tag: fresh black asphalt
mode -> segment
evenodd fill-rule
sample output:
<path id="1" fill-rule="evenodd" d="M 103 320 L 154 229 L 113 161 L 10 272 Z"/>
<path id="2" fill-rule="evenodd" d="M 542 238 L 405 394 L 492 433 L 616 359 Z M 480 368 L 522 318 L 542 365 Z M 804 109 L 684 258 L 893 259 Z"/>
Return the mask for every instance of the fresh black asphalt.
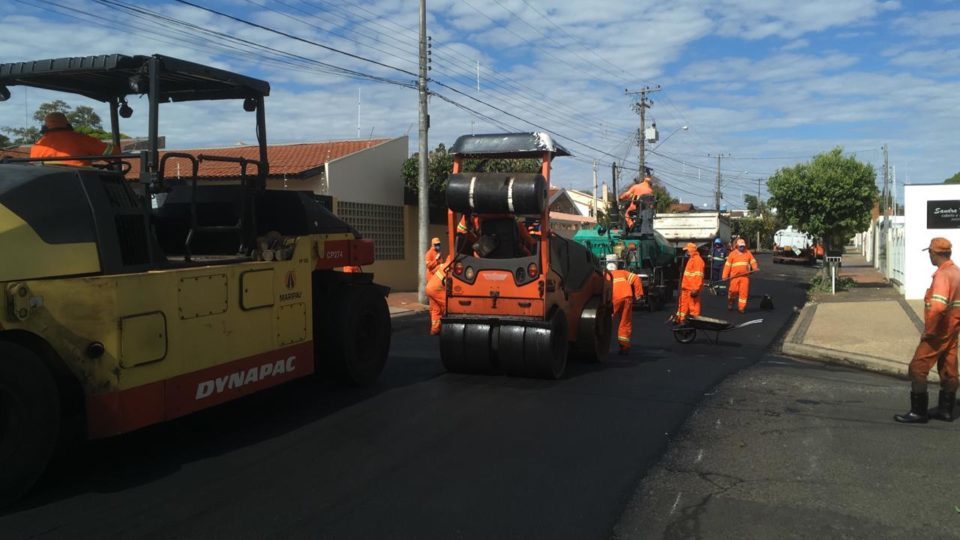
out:
<path id="1" fill-rule="evenodd" d="M 813 271 L 776 265 L 760 257 L 763 272 L 753 280 L 749 313 L 730 317 L 737 322 L 763 317 L 763 324 L 721 334 L 717 346 L 702 338 L 687 346 L 675 342 L 664 320 L 670 311 L 634 314 L 634 352 L 626 358 L 613 354 L 601 365 L 571 364 L 567 378 L 553 382 L 502 377 L 445 374 L 435 339 L 426 335 L 426 325 L 403 323 L 395 332 L 389 365 L 379 385 L 369 389 L 346 388 L 322 379 L 300 381 L 170 423 L 69 450 L 23 503 L 0 515 L 0 538 L 98 538 L 102 537 L 221 538 L 609 538 L 638 485 L 705 394 L 726 377 L 756 363 L 783 332 L 806 294 L 802 284 Z M 727 317 L 723 299 L 704 293 L 704 316 Z M 759 295 L 772 295 L 774 310 L 759 311 Z"/>

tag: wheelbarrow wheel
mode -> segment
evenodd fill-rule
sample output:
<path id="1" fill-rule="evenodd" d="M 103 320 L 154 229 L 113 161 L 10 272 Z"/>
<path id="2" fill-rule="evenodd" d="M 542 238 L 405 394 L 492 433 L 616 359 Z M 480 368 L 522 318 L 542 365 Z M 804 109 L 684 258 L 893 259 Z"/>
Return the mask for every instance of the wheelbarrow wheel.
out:
<path id="1" fill-rule="evenodd" d="M 676 341 L 683 344 L 688 344 L 694 341 L 696 337 L 696 329 L 689 327 L 680 327 L 673 330 L 673 335 Z"/>

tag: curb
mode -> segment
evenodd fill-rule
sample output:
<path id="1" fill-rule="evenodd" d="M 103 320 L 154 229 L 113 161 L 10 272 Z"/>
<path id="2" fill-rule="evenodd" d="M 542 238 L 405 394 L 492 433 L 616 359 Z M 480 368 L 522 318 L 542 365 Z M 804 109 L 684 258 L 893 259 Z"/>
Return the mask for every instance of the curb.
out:
<path id="1" fill-rule="evenodd" d="M 867 371 L 896 376 L 900 378 L 907 378 L 907 366 L 901 362 L 896 362 L 876 357 L 799 343 L 793 343 L 785 341 L 782 346 L 781 351 L 784 355 L 853 367 Z M 931 371 L 932 379 L 936 380 L 936 373 Z"/>
<path id="2" fill-rule="evenodd" d="M 790 356 L 846 366 L 872 372 L 895 376 L 903 379 L 907 378 L 908 364 L 879 357 L 805 344 L 802 341 L 816 311 L 817 304 L 808 302 L 796 318 L 781 345 L 781 353 Z M 928 381 L 940 381 L 935 369 L 931 371 Z"/>

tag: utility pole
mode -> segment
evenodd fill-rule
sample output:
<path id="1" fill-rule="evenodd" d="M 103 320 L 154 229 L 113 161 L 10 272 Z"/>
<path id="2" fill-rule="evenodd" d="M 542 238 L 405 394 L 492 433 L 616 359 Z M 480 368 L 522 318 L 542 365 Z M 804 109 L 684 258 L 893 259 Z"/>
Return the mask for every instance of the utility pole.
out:
<path id="1" fill-rule="evenodd" d="M 428 61 L 427 54 L 426 11 L 426 0 L 419 0 L 419 75 L 418 79 L 419 109 L 418 210 L 418 234 L 419 254 L 425 253 L 429 247 L 428 228 L 429 221 L 428 178 L 429 159 L 428 136 L 429 124 L 427 82 Z M 428 303 L 425 293 L 426 269 L 423 264 L 418 264 L 418 302 L 422 304 Z M 447 246 L 447 250 L 452 250 L 454 246 Z"/>
<path id="2" fill-rule="evenodd" d="M 874 233 L 873 257 L 874 267 L 879 269 L 885 273 L 885 265 L 881 265 L 881 242 L 884 242 L 885 237 L 884 230 L 886 225 L 885 220 L 879 221 Z M 887 146 L 885 143 L 881 148 L 883 155 L 883 185 L 880 202 L 878 208 L 878 217 L 886 217 L 886 203 L 888 184 L 888 159 Z"/>
<path id="3" fill-rule="evenodd" d="M 597 204 L 598 204 L 597 198 L 598 182 L 598 177 L 597 162 L 595 159 L 593 162 L 593 204 L 591 210 L 591 217 L 597 218 L 598 216 L 597 210 L 598 210 Z"/>
<path id="4" fill-rule="evenodd" d="M 653 101 L 647 98 L 647 94 L 653 92 L 660 91 L 662 88 L 659 84 L 654 86 L 646 86 L 637 91 L 633 91 L 625 90 L 625 94 L 639 96 L 638 100 L 633 104 L 634 111 L 640 115 L 640 126 L 638 134 L 639 154 L 639 162 L 638 179 L 642 179 L 646 175 L 645 154 L 645 110 L 653 105 Z"/>
<path id="5" fill-rule="evenodd" d="M 757 211 L 758 215 L 761 219 L 762 224 L 762 209 L 760 200 L 761 190 L 761 185 L 762 179 L 758 177 L 757 205 Z M 758 251 L 760 250 L 760 227 L 758 227 L 757 236 L 757 240 L 754 248 Z"/>
<path id="6" fill-rule="evenodd" d="M 715 156 L 717 159 L 717 174 L 716 178 L 715 201 L 715 210 L 720 213 L 720 202 L 722 197 L 721 192 L 721 157 L 730 157 L 730 154 L 718 154 Z M 714 157 L 710 154 L 706 154 L 710 157 Z"/>
<path id="7" fill-rule="evenodd" d="M 615 219 L 611 219 L 608 214 L 608 221 L 612 227 L 615 223 L 619 228 L 620 224 L 619 195 L 617 182 L 618 176 L 618 170 L 617 165 L 615 162 L 611 164 L 612 170 L 612 178 L 611 176 L 614 202 L 613 200 L 613 207 L 615 215 Z M 604 202 L 608 204 L 608 213 L 610 210 L 608 200 Z"/>

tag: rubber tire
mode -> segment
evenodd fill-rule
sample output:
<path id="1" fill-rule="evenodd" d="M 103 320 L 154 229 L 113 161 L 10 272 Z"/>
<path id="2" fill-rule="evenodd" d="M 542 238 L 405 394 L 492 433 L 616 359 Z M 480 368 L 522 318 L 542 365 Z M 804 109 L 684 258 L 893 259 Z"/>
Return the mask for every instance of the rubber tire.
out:
<path id="1" fill-rule="evenodd" d="M 696 338 L 696 329 L 687 327 L 688 328 L 674 329 L 673 332 L 673 336 L 676 341 L 683 344 L 688 344 L 693 342 Z"/>
<path id="2" fill-rule="evenodd" d="M 440 341 L 440 350 L 441 360 L 448 372 L 457 373 L 490 373 L 493 369 L 491 342 L 491 325 L 481 323 L 445 323 L 441 326 Z"/>
<path id="3" fill-rule="evenodd" d="M 327 362 L 337 376 L 350 384 L 361 386 L 373 384 L 379 377 L 384 368 L 389 353 L 392 331 L 390 315 L 386 300 L 374 287 L 360 285 L 345 287 L 335 303 L 338 315 L 332 318 L 333 333 L 327 335 L 331 340 L 328 348 L 325 343 L 315 343 L 315 352 L 317 363 Z"/>
<path id="4" fill-rule="evenodd" d="M 13 343 L 0 342 L 0 509 L 19 499 L 34 485 L 46 468 L 56 448 L 60 429 L 60 401 L 56 384 L 50 371 L 39 357 L 29 349 Z"/>
<path id="5" fill-rule="evenodd" d="M 581 313 L 575 349 L 576 355 L 579 360 L 590 363 L 602 362 L 609 354 L 612 329 L 612 310 L 610 304 L 601 304 L 601 297 L 594 297 L 586 305 Z"/>
<path id="6" fill-rule="evenodd" d="M 560 379 L 565 373 L 569 349 L 567 325 L 564 313 L 558 308 L 545 326 L 529 326 L 507 325 L 501 327 L 499 335 L 498 357 L 500 366 L 507 375 L 553 380 Z"/>

